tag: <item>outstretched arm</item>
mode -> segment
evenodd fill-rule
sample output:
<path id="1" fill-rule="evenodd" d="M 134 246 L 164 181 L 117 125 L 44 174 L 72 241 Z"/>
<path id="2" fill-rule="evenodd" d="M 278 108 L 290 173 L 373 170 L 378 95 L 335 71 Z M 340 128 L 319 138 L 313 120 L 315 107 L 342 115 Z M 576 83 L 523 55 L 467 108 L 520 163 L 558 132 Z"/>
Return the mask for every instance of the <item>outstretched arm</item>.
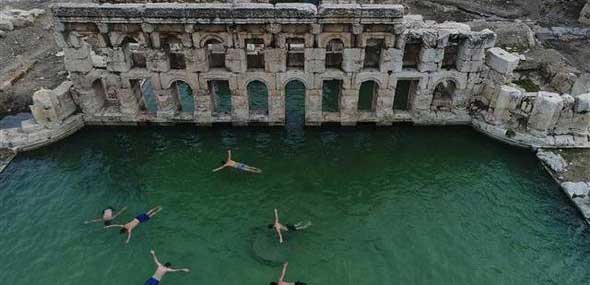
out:
<path id="1" fill-rule="evenodd" d="M 276 227 L 275 226 L 275 231 L 277 232 L 279 239 L 280 243 L 283 243 L 284 242 L 282 234 L 280 228 Z"/>
<path id="2" fill-rule="evenodd" d="M 228 160 L 231 160 L 231 149 L 229 149 L 227 153 L 228 155 Z"/>
<path id="3" fill-rule="evenodd" d="M 216 172 L 228 166 L 224 164 L 224 165 L 221 166 L 215 169 L 214 168 L 212 172 Z"/>
<path id="4" fill-rule="evenodd" d="M 114 225 L 110 225 L 103 227 L 106 229 L 114 227 L 119 227 L 123 228 L 124 226 L 125 225 L 112 224 Z"/>
<path id="5" fill-rule="evenodd" d="M 288 264 L 288 262 L 285 262 L 283 266 L 282 272 L 280 277 L 279 282 L 280 282 L 284 281 L 284 277 L 285 277 Z"/>
<path id="6" fill-rule="evenodd" d="M 112 217 L 113 221 L 115 219 L 127 209 L 126 205 L 125 207 L 124 207 Z"/>
<path id="7" fill-rule="evenodd" d="M 278 209 L 275 208 L 274 210 L 275 218 L 275 223 L 279 223 Z"/>
<path id="8" fill-rule="evenodd" d="M 190 272 L 190 269 L 187 268 L 179 269 L 168 268 L 167 271 L 170 272 Z"/>
<path id="9" fill-rule="evenodd" d="M 97 219 L 86 221 L 83 223 L 86 224 L 93 223 L 102 221 L 102 218 L 97 218 Z"/>
<path id="10" fill-rule="evenodd" d="M 152 254 L 154 262 L 157 264 L 155 265 L 161 266 L 161 264 L 158 259 L 156 255 L 155 256 L 155 252 L 156 251 L 152 250 L 149 252 Z"/>

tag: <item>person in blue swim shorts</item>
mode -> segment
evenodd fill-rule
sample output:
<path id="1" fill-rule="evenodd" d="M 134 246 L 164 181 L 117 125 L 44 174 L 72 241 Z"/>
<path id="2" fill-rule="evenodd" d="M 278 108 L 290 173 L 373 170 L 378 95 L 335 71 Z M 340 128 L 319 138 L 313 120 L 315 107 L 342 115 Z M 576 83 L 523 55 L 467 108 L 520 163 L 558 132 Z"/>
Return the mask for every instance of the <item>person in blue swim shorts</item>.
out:
<path id="1" fill-rule="evenodd" d="M 155 254 L 154 250 L 149 251 L 152 255 L 155 263 L 156 263 L 157 267 L 156 271 L 154 273 L 144 284 L 145 285 L 159 285 L 164 275 L 169 272 L 190 272 L 190 270 L 186 268 L 182 269 L 177 269 L 171 268 L 171 263 L 167 262 L 163 265 L 161 264 Z"/>
<path id="2" fill-rule="evenodd" d="M 213 170 L 213 172 L 216 172 L 224 168 L 229 167 L 230 167 L 243 171 L 255 173 L 260 173 L 263 171 L 259 169 L 245 164 L 234 161 L 231 158 L 231 150 L 228 150 L 228 154 L 225 160 L 221 162 L 221 166 Z"/>
<path id="3" fill-rule="evenodd" d="M 160 211 L 162 210 L 162 206 L 158 206 L 154 208 L 145 213 L 143 213 L 137 216 L 131 221 L 124 225 L 116 224 L 111 225 L 104 227 L 106 228 L 119 227 L 121 228 L 120 233 L 123 234 L 127 233 L 128 237 L 125 243 L 129 243 L 131 236 L 132 230 L 138 226 L 139 224 L 147 222 L 149 220 Z"/>

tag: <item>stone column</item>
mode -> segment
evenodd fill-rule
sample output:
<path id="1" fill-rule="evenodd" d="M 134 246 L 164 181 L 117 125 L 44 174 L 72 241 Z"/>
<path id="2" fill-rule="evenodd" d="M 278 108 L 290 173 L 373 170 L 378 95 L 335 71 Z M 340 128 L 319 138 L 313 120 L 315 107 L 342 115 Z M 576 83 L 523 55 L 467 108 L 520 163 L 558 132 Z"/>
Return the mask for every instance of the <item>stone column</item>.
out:
<path id="1" fill-rule="evenodd" d="M 284 125 L 285 121 L 285 89 L 281 90 L 269 90 L 269 125 Z"/>
<path id="2" fill-rule="evenodd" d="M 376 102 L 375 111 L 377 118 L 377 124 L 383 126 L 392 124 L 393 114 L 393 103 L 394 99 L 395 89 L 379 88 L 377 94 L 377 98 Z"/>
<path id="3" fill-rule="evenodd" d="M 157 117 L 160 118 L 170 119 L 178 112 L 179 108 L 179 104 L 178 99 L 174 94 L 173 90 L 171 88 L 165 89 L 159 89 L 153 88 L 153 92 L 157 102 L 158 108 L 157 113 Z"/>
<path id="4" fill-rule="evenodd" d="M 212 116 L 213 104 L 211 95 L 209 90 L 205 89 L 199 89 L 196 93 L 195 100 L 195 104 L 196 104 L 194 116 L 196 119 L 198 125 L 206 126 L 210 126 L 213 120 Z"/>
<path id="5" fill-rule="evenodd" d="M 237 90 L 232 90 L 232 99 L 231 97 L 232 105 L 232 109 L 231 114 L 232 118 L 232 122 L 234 126 L 244 126 L 248 124 L 249 118 L 249 106 L 248 101 L 247 90 L 235 89 Z"/>
<path id="6" fill-rule="evenodd" d="M 340 120 L 342 126 L 355 126 L 357 122 L 358 118 L 358 109 L 359 89 L 343 89 L 340 99 Z"/>
<path id="7" fill-rule="evenodd" d="M 305 105 L 305 124 L 309 126 L 317 126 L 321 125 L 322 117 L 322 89 L 313 89 L 311 90 L 306 90 Z"/>

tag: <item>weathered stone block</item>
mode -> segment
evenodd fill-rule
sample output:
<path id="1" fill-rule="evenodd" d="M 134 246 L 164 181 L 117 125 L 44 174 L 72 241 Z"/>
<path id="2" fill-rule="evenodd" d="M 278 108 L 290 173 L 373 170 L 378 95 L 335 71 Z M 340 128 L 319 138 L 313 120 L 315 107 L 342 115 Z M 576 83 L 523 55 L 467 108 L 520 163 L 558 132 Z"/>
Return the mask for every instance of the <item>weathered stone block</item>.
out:
<path id="1" fill-rule="evenodd" d="M 188 56 L 186 58 L 186 69 L 191 72 L 205 72 L 209 70 L 208 56 L 206 49 L 196 48 L 197 49 L 192 49 L 188 52 Z"/>
<path id="2" fill-rule="evenodd" d="M 48 128 L 53 128 L 57 127 L 68 117 L 76 111 L 76 107 L 69 92 L 72 85 L 71 81 L 66 81 L 53 90 L 42 89 L 33 93 L 33 104 L 31 107 L 32 114 L 36 122 L 42 126 Z"/>
<path id="3" fill-rule="evenodd" d="M 587 94 L 583 94 L 575 96 L 575 112 L 578 113 L 586 113 L 590 112 L 590 93 L 585 93 Z"/>
<path id="4" fill-rule="evenodd" d="M 74 72 L 87 73 L 93 69 L 93 63 L 91 57 L 86 57 L 88 58 L 78 59 L 71 59 L 65 58 L 64 60 L 64 64 L 67 71 Z"/>
<path id="5" fill-rule="evenodd" d="M 457 60 L 456 65 L 458 71 L 463 72 L 477 72 L 482 69 L 483 61 L 475 61 L 467 60 L 469 61 L 463 60 Z"/>
<path id="6" fill-rule="evenodd" d="M 497 123 L 507 123 L 510 119 L 510 112 L 516 110 L 522 99 L 525 95 L 518 89 L 510 86 L 504 85 L 500 87 L 500 91 L 496 99 L 493 113 Z"/>
<path id="7" fill-rule="evenodd" d="M 512 72 L 518 65 L 519 61 L 519 57 L 500 48 L 492 48 L 488 50 L 486 60 L 486 65 L 492 69 L 500 73 L 507 74 Z"/>
<path id="8" fill-rule="evenodd" d="M 249 117 L 249 111 L 248 96 L 232 95 L 232 109 L 231 113 L 232 118 L 232 122 L 237 125 L 244 125 L 248 123 Z"/>
<path id="9" fill-rule="evenodd" d="M 278 49 L 265 49 L 264 53 L 265 69 L 266 72 L 276 73 L 279 72 L 286 72 L 286 57 L 287 53 L 286 49 L 282 49 L 276 48 Z"/>
<path id="10" fill-rule="evenodd" d="M 228 69 L 232 72 L 239 73 L 246 72 L 247 68 L 247 63 L 246 54 L 244 49 L 227 49 L 226 52 L 225 64 Z"/>
<path id="11" fill-rule="evenodd" d="M 559 114 L 563 107 L 563 100 L 560 95 L 556 93 L 544 92 L 539 92 L 534 102 L 534 106 L 530 115 L 528 123 L 528 127 L 540 131 L 546 131 L 553 128 L 557 122 Z"/>
<path id="12" fill-rule="evenodd" d="M 104 95 L 99 93 L 94 90 L 85 90 L 73 89 L 72 96 L 77 105 L 81 108 L 83 113 L 89 114 L 93 114 L 97 113 L 101 111 L 105 103 L 106 99 Z"/>
<path id="13" fill-rule="evenodd" d="M 437 71 L 440 69 L 441 65 L 440 63 L 434 62 L 419 62 L 417 68 L 420 72 L 432 72 Z"/>
<path id="14" fill-rule="evenodd" d="M 150 50 L 146 53 L 147 67 L 148 69 L 152 71 L 159 72 L 166 72 L 170 70 L 170 63 L 168 57 L 168 56 L 165 52 L 158 50 Z"/>
<path id="15" fill-rule="evenodd" d="M 120 108 L 121 113 L 126 114 L 137 114 L 140 110 L 141 95 L 139 92 L 135 93 L 132 89 L 117 89 L 115 94 L 119 100 Z"/>
<path id="16" fill-rule="evenodd" d="M 421 62 L 424 63 L 441 62 L 444 56 L 444 49 L 427 48 L 423 48 L 420 50 L 419 57 Z"/>
<path id="17" fill-rule="evenodd" d="M 380 72 L 388 72 L 390 71 L 395 72 L 402 72 L 403 51 L 399 49 L 390 48 L 388 49 L 383 49 L 381 53 L 380 62 Z"/>
<path id="18" fill-rule="evenodd" d="M 361 70 L 363 66 L 364 58 L 364 50 L 359 48 L 349 48 L 343 50 L 342 59 L 343 57 L 342 65 L 342 69 L 346 72 L 357 72 Z"/>
<path id="19" fill-rule="evenodd" d="M 131 64 L 130 55 L 122 48 L 114 48 L 109 51 L 107 58 L 107 70 L 115 72 L 128 72 L 131 68 Z"/>
<path id="20" fill-rule="evenodd" d="M 213 106 L 211 96 L 201 96 L 197 95 L 195 98 L 195 102 L 196 106 L 195 111 L 195 116 L 197 123 L 204 125 L 208 125 L 212 123 L 212 114 Z M 200 90 L 199 94 L 204 94 L 208 95 L 205 90 Z"/>

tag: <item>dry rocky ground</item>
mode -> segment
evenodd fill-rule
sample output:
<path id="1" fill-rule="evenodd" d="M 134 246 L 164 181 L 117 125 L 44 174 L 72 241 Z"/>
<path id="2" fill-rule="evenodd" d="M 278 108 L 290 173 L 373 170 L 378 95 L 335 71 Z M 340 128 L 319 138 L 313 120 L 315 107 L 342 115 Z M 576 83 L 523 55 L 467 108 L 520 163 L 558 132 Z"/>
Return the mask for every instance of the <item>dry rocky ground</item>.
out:
<path id="1" fill-rule="evenodd" d="M 67 78 L 63 63 L 63 57 L 57 56 L 59 49 L 53 41 L 51 16 L 48 10 L 49 5 L 64 0 L 0 0 L 0 11 L 11 9 L 19 9 L 28 10 L 36 8 L 48 11 L 43 15 L 36 17 L 32 24 L 0 35 L 0 85 L 24 69 L 28 70 L 10 86 L 0 86 L 0 118 L 4 115 L 27 111 L 33 92 L 41 88 L 54 88 Z M 412 14 L 422 14 L 425 18 L 440 21 L 471 21 L 475 20 L 494 21 L 505 21 L 522 20 L 529 25 L 549 28 L 554 27 L 562 27 L 583 29 L 577 21 L 580 11 L 587 0 L 409 0 L 400 0 Z M 590 32 L 580 37 L 565 36 L 543 41 L 539 44 L 543 48 L 555 49 L 559 52 L 534 51 L 538 54 L 544 54 L 539 60 L 526 63 L 534 67 L 547 55 L 551 55 L 551 60 L 563 62 L 580 72 L 590 72 Z M 543 83 L 541 75 L 531 78 L 540 78 L 534 83 L 550 90 L 560 89 Z M 93 2 L 89 0 L 68 1 L 69 2 Z M 527 52 L 516 47 L 518 51 Z"/>

